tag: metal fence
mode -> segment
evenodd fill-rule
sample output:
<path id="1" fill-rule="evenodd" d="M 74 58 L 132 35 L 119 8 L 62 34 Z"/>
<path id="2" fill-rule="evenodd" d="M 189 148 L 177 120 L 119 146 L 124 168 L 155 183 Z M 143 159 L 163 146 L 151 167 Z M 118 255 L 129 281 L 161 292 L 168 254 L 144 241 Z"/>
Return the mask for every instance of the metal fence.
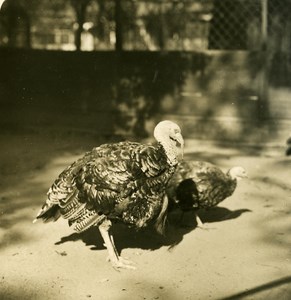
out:
<path id="1" fill-rule="evenodd" d="M 141 40 L 134 46 L 146 49 L 159 50 L 203 51 L 209 49 L 234 50 L 234 49 L 245 50 L 255 50 L 261 47 L 262 33 L 263 28 L 262 21 L 262 14 L 267 14 L 265 1 L 259 0 L 207 0 L 185 1 L 166 1 L 156 2 L 152 1 L 136 2 L 123 0 L 123 10 L 126 11 L 130 5 L 138 12 L 134 21 L 134 26 L 130 28 L 125 28 L 124 32 L 125 38 L 125 48 L 129 48 L 130 43 L 127 43 L 127 36 L 133 37 L 135 41 Z"/>
<path id="2" fill-rule="evenodd" d="M 123 11 L 135 11 L 134 17 L 127 25 L 125 20 L 123 31 L 124 48 L 128 50 L 132 49 L 139 50 L 161 50 L 204 51 L 209 49 L 218 50 L 261 50 L 268 45 L 274 48 L 281 47 L 281 50 L 289 51 L 290 47 L 290 26 L 291 22 L 288 16 L 291 6 L 291 0 L 226 0 L 164 1 L 133 1 L 123 0 L 122 4 Z"/>
<path id="3" fill-rule="evenodd" d="M 74 38 L 81 25 L 82 45 L 81 50 L 115 50 L 113 49 L 156 51 L 164 50 L 171 51 L 239 50 L 262 50 L 266 46 L 285 52 L 290 51 L 291 20 L 287 14 L 291 9 L 291 0 L 186 0 L 182 1 L 170 0 L 145 0 L 141 1 L 131 0 L 96 0 L 88 1 L 82 17 L 83 23 L 79 24 L 76 18 L 76 8 L 68 4 L 59 5 L 57 11 L 50 1 L 46 0 L 34 7 L 25 7 L 23 1 L 13 1 L 13 9 L 9 9 L 9 2 L 2 7 L 0 18 L 0 46 L 26 47 L 30 40 L 32 48 L 75 50 Z"/>

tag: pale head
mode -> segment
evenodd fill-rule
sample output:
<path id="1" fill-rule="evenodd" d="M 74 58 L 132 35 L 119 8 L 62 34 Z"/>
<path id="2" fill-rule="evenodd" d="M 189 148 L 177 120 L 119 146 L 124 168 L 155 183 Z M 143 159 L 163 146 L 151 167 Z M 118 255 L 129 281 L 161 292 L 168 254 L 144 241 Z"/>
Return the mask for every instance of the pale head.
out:
<path id="1" fill-rule="evenodd" d="M 177 146 L 183 147 L 184 145 L 184 141 L 182 136 L 180 127 L 175 123 L 171 121 L 167 120 L 166 120 L 159 122 L 156 126 L 154 130 L 154 136 L 157 141 L 162 143 L 162 142 L 166 140 L 170 140 L 174 142 Z"/>
<path id="2" fill-rule="evenodd" d="M 178 149 L 180 147 L 183 153 L 184 143 L 184 141 L 182 136 L 180 127 L 175 123 L 171 121 L 167 120 L 163 121 L 159 122 L 156 126 L 154 130 L 154 136 L 157 141 L 158 142 L 163 146 L 169 159 L 172 163 L 177 163 L 175 162 L 177 159 L 179 150 Z"/>
<path id="3" fill-rule="evenodd" d="M 247 174 L 246 170 L 242 167 L 240 166 L 234 166 L 236 167 L 232 167 L 229 171 L 229 174 L 232 179 L 236 179 L 238 180 L 249 177 L 247 175 Z"/>

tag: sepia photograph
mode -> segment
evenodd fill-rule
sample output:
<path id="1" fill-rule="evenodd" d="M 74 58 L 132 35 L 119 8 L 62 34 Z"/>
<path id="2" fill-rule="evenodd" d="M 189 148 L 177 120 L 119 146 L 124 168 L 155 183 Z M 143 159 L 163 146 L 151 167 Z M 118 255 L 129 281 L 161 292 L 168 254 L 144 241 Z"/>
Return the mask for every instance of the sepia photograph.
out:
<path id="1" fill-rule="evenodd" d="M 0 300 L 279 300 L 291 300 L 291 0 L 0 0 Z"/>

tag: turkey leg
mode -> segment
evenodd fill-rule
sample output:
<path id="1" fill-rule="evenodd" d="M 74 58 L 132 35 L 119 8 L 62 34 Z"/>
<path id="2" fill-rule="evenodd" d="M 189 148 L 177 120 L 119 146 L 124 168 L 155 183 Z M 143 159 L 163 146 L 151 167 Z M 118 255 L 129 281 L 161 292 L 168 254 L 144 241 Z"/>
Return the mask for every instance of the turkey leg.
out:
<path id="1" fill-rule="evenodd" d="M 197 227 L 203 228 L 204 225 L 197 213 L 195 213 L 196 223 L 197 221 Z"/>
<path id="2" fill-rule="evenodd" d="M 201 229 L 206 230 L 214 229 L 216 228 L 211 228 L 207 226 L 207 223 L 203 223 L 201 219 L 200 218 L 196 212 L 195 215 L 196 220 L 197 224 L 197 227 Z"/>
<path id="3" fill-rule="evenodd" d="M 106 220 L 98 227 L 109 255 L 108 259 L 111 263 L 114 268 L 116 268 L 136 269 L 135 267 L 131 265 L 133 263 L 118 255 L 118 252 L 115 246 L 113 237 L 109 232 L 112 224 L 110 220 Z"/>

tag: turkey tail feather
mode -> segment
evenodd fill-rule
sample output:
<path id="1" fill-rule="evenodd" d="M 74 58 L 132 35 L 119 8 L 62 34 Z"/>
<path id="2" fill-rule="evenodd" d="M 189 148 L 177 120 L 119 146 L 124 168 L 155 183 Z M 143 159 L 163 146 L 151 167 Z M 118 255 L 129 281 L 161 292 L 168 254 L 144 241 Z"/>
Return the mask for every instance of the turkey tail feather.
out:
<path id="1" fill-rule="evenodd" d="M 59 206 L 55 204 L 53 205 L 44 204 L 44 205 L 37 215 L 35 220 L 33 222 L 34 224 L 37 220 L 38 219 L 42 219 L 44 223 L 58 220 L 61 215 Z"/>

